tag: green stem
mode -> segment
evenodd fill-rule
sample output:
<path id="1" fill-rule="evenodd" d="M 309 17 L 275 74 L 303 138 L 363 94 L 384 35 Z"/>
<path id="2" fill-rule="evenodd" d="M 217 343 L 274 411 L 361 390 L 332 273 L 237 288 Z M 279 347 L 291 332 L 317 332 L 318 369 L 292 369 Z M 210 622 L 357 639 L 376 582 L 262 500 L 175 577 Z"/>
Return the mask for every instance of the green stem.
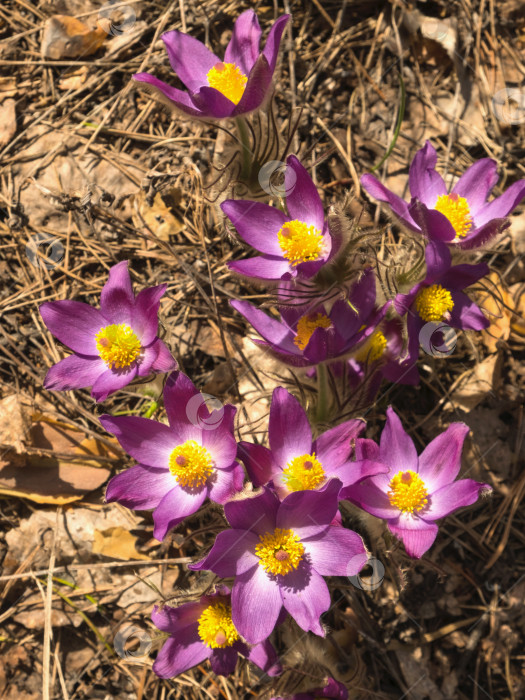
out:
<path id="1" fill-rule="evenodd" d="M 252 154 L 250 144 L 250 133 L 245 118 L 239 115 L 235 120 L 241 145 L 241 164 L 242 162 L 240 179 L 245 182 L 250 178 L 252 159 L 251 158 Z"/>
<path id="2" fill-rule="evenodd" d="M 316 418 L 318 423 L 322 423 L 326 422 L 328 412 L 329 404 L 328 370 L 326 364 L 322 363 L 317 366 L 317 381 L 318 385 L 317 408 Z"/>

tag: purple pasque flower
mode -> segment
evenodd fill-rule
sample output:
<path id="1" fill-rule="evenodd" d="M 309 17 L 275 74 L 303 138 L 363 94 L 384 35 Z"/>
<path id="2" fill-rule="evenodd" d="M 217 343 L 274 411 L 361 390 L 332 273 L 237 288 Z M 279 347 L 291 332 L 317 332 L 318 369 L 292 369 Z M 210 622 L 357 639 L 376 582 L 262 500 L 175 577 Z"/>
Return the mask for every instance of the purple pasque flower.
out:
<path id="1" fill-rule="evenodd" d="M 416 355 L 421 331 L 426 324 L 431 323 L 438 329 L 444 323 L 453 328 L 465 330 L 481 330 L 488 327 L 490 323 L 481 310 L 462 290 L 478 281 L 490 272 L 486 263 L 473 264 L 463 264 L 451 266 L 451 252 L 443 243 L 434 241 L 426 245 L 425 256 L 427 271 L 425 279 L 418 283 L 407 293 L 399 293 L 394 300 L 394 307 L 401 316 L 407 314 L 407 328 L 409 339 L 409 352 Z"/>
<path id="2" fill-rule="evenodd" d="M 226 49 L 224 61 L 219 58 L 202 43 L 189 35 L 175 30 L 166 33 L 161 37 L 165 44 L 171 66 L 189 92 L 184 92 L 145 72 L 133 75 L 134 80 L 145 84 L 164 101 L 186 114 L 197 118 L 218 119 L 239 116 L 258 109 L 270 95 L 282 34 L 291 15 L 283 15 L 276 20 L 269 33 L 264 50 L 260 52 L 259 47 L 261 31 L 255 12 L 251 9 L 242 13 L 236 20 L 231 39 Z"/>
<path id="3" fill-rule="evenodd" d="M 144 289 L 135 298 L 132 289 L 127 260 L 110 267 L 109 277 L 101 292 L 100 310 L 81 302 L 66 300 L 43 303 L 40 307 L 40 314 L 49 331 L 74 353 L 50 368 L 44 381 L 45 389 L 60 391 L 92 387 L 91 395 L 99 402 L 105 400 L 109 394 L 121 389 L 137 377 L 147 376 L 151 372 L 167 372 L 176 368 L 176 363 L 165 344 L 158 337 L 158 312 L 161 298 L 166 290 L 166 284 Z"/>
<path id="4" fill-rule="evenodd" d="M 365 190 L 377 200 L 387 202 L 392 210 L 410 230 L 422 233 L 430 239 L 451 243 L 462 249 L 476 248 L 486 243 L 510 225 L 506 218 L 525 196 L 525 179 L 515 182 L 500 196 L 487 203 L 487 198 L 498 179 L 496 161 L 489 158 L 481 159 L 468 168 L 449 193 L 441 175 L 436 171 L 437 153 L 428 140 L 424 147 L 417 152 L 410 166 L 409 175 L 409 186 L 412 199 L 409 204 L 384 186 L 371 174 L 362 175 L 361 182 Z"/>
<path id="5" fill-rule="evenodd" d="M 342 482 L 333 478 L 317 491 L 298 491 L 290 494 L 282 501 L 268 488 L 252 497 L 229 501 L 224 507 L 225 515 L 232 529 L 220 532 L 207 556 L 201 562 L 188 566 L 194 570 L 210 570 L 222 578 L 235 577 L 231 595 L 233 624 L 248 643 L 258 643 L 267 638 L 275 627 L 283 606 L 302 629 L 324 636 L 324 631 L 319 618 L 330 606 L 330 593 L 322 576 L 354 576 L 366 564 L 367 555 L 360 535 L 343 527 L 332 524 L 338 512 L 338 496 Z"/>
<path id="6" fill-rule="evenodd" d="M 375 396 L 383 378 L 391 382 L 409 385 L 417 385 L 419 381 L 419 375 L 416 363 L 418 356 L 417 348 L 404 354 L 404 343 L 402 331 L 402 323 L 400 319 L 395 318 L 387 320 L 383 320 L 368 339 L 347 361 L 347 376 L 350 386 L 355 387 L 364 382 L 368 383 L 367 392 L 371 397 Z"/>
<path id="7" fill-rule="evenodd" d="M 106 493 L 106 502 L 116 501 L 133 510 L 153 510 L 154 537 L 160 541 L 170 529 L 198 510 L 206 498 L 221 504 L 243 488 L 244 471 L 236 461 L 237 446 L 233 433 L 233 420 L 237 408 L 228 404 L 218 410 L 209 411 L 202 396 L 187 376 L 178 371 L 169 376 L 164 389 L 163 397 L 169 425 L 141 417 L 104 415 L 99 419 L 106 430 L 114 434 L 125 451 L 139 463 L 115 476 L 109 482 Z"/>
<path id="8" fill-rule="evenodd" d="M 239 456 L 244 462 L 250 479 L 256 487 L 263 486 L 270 482 L 281 501 L 290 493 L 303 490 L 315 490 L 321 487 L 331 478 L 338 478 L 345 487 L 377 472 L 362 471 L 360 465 L 356 468 L 351 458 L 352 444 L 365 428 L 365 423 L 361 420 L 349 420 L 321 434 L 316 440 L 312 440 L 312 432 L 306 413 L 297 399 L 283 388 L 279 387 L 274 390 L 271 403 L 268 436 L 270 448 L 245 442 L 239 442 Z"/>
<path id="9" fill-rule="evenodd" d="M 281 321 L 272 318 L 248 302 L 236 300 L 230 302 L 233 307 L 247 319 L 263 339 L 253 341 L 269 348 L 272 354 L 284 363 L 299 367 L 306 367 L 341 357 L 369 337 L 388 310 L 389 302 L 376 312 L 375 307 L 376 298 L 375 279 L 373 270 L 369 267 L 351 289 L 347 300 L 337 299 L 329 312 L 324 304 L 312 306 L 307 310 L 297 305 L 280 308 Z"/>
<path id="10" fill-rule="evenodd" d="M 348 700 L 349 697 L 347 688 L 341 683 L 332 678 L 326 678 L 324 687 L 316 688 L 306 692 L 297 693 L 291 696 L 280 696 L 271 698 L 270 700 L 316 700 L 319 698 L 330 698 L 334 700 Z"/>
<path id="11" fill-rule="evenodd" d="M 411 557 L 420 558 L 433 544 L 438 531 L 435 521 L 446 516 L 461 507 L 473 504 L 483 490 L 491 489 L 489 485 L 466 479 L 456 481 L 461 465 L 461 455 L 463 444 L 469 429 L 464 423 L 453 423 L 442 433 L 429 443 L 419 457 L 413 442 L 405 431 L 397 414 L 389 406 L 385 426 L 382 432 L 379 446 L 371 440 L 359 440 L 356 445 L 357 460 L 382 464 L 389 467 L 388 473 L 380 473 L 342 490 L 340 495 L 373 515 L 386 521 L 389 530 L 403 541 L 406 551 Z"/>
<path id="12" fill-rule="evenodd" d="M 284 183 L 288 216 L 279 209 L 260 202 L 248 200 L 226 200 L 221 205 L 222 210 L 234 225 L 242 239 L 264 255 L 227 263 L 230 269 L 244 276 L 267 280 L 277 280 L 299 276 L 312 277 L 333 255 L 336 249 L 325 220 L 323 205 L 316 188 L 308 173 L 296 156 L 290 155 L 287 159 Z"/>
<path id="13" fill-rule="evenodd" d="M 275 676 L 282 672 L 282 668 L 275 651 L 268 639 L 249 647 L 241 638 L 232 621 L 230 591 L 227 586 L 219 585 L 214 593 L 202 596 L 198 602 L 187 603 L 175 608 L 165 606 L 160 610 L 156 605 L 152 613 L 152 619 L 157 628 L 169 634 L 169 638 L 164 644 L 153 665 L 154 672 L 161 678 L 173 678 L 209 658 L 213 672 L 219 675 L 228 675 L 234 672 L 239 653 L 255 664 L 270 676 Z"/>

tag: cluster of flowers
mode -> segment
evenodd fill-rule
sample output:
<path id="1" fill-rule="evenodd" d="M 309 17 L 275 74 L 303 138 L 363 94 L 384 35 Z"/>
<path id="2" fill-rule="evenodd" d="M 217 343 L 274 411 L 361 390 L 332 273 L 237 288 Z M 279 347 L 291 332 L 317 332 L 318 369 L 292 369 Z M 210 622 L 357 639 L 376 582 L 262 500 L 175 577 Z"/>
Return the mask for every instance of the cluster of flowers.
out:
<path id="1" fill-rule="evenodd" d="M 158 334 L 158 310 L 166 285 L 143 289 L 135 298 L 126 261 L 115 264 L 102 291 L 99 310 L 77 301 L 47 302 L 40 307 L 46 327 L 74 353 L 49 369 L 44 386 L 55 391 L 90 387 L 97 402 L 150 372 L 169 373 L 162 396 L 168 424 L 142 417 L 102 415 L 101 424 L 137 463 L 111 479 L 105 498 L 136 510 L 153 510 L 154 536 L 161 541 L 168 531 L 199 510 L 207 499 L 222 506 L 229 528 L 219 532 L 209 553 L 189 569 L 213 571 L 220 579 L 233 579 L 231 589 L 223 584 L 196 602 L 154 610 L 152 620 L 168 637 L 153 666 L 159 677 L 173 677 L 208 658 L 215 673 L 230 674 L 240 653 L 272 677 L 283 670 L 269 636 L 290 615 L 304 631 L 325 636 L 321 615 L 330 608 L 330 596 L 325 577 L 355 577 L 366 564 L 369 556 L 360 535 L 344 526 L 338 502 L 344 500 L 386 522 L 389 531 L 403 542 L 408 555 L 418 559 L 430 548 L 438 532 L 436 521 L 460 507 L 473 504 L 488 486 L 469 479 L 457 480 L 467 425 L 454 422 L 419 454 L 393 409 L 389 407 L 379 444 L 362 436 L 366 424 L 358 418 L 336 425 L 314 438 L 308 416 L 298 400 L 283 387 L 274 390 L 269 416 L 268 447 L 234 439 L 235 406 L 229 405 L 210 412 L 202 395 L 181 371 Z M 242 239 L 261 255 L 230 263 L 233 272 L 272 285 L 281 307 L 278 320 L 245 301 L 231 302 L 260 335 L 259 342 L 284 363 L 299 368 L 344 367 L 355 384 L 374 374 L 372 400 L 382 380 L 416 384 L 420 329 L 426 323 L 444 321 L 453 328 L 479 330 L 490 325 L 482 311 L 463 291 L 489 272 L 485 263 L 452 265 L 453 255 L 478 248 L 509 225 L 506 217 L 525 195 L 525 180 L 512 185 L 501 197 L 486 201 L 497 179 L 495 162 L 485 158 L 468 169 L 449 193 L 436 169 L 437 153 L 428 142 L 415 156 L 408 175 L 412 201 L 404 202 L 369 174 L 362 177 L 363 186 L 374 198 L 387 203 L 400 222 L 424 241 L 426 270 L 414 285 L 378 304 L 374 269 L 368 265 L 334 302 L 320 296 L 289 304 L 296 290 L 316 288 L 314 282 L 345 253 L 344 241 L 330 229 L 317 189 L 296 155 L 287 157 L 285 210 L 252 200 L 226 200 L 220 206 Z M 172 66 L 189 90 L 186 94 L 145 73 L 134 77 L 160 91 L 184 113 L 203 118 L 238 117 L 263 105 L 270 90 L 281 36 L 289 17 L 281 17 L 273 26 L 263 52 L 259 54 L 260 28 L 254 12 L 248 10 L 238 18 L 223 62 L 193 37 L 174 31 L 163 36 Z M 294 697 L 347 698 L 347 688 L 332 678 L 322 687 Z"/>

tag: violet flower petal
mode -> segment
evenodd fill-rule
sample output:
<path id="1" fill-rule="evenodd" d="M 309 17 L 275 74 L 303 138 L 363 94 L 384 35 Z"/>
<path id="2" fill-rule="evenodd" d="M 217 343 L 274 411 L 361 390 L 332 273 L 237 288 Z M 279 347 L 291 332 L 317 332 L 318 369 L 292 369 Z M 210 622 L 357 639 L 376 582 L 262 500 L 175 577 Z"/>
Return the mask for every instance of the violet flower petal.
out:
<path id="1" fill-rule="evenodd" d="M 116 501 L 130 509 L 139 510 L 147 510 L 156 508 L 164 496 L 174 488 L 176 482 L 168 470 L 152 469 L 140 464 L 131 467 L 111 478 L 107 486 L 105 499 L 107 503 Z"/>
<path id="2" fill-rule="evenodd" d="M 239 575 L 259 565 L 259 559 L 255 553 L 255 548 L 260 542 L 259 537 L 254 533 L 247 530 L 230 529 L 221 531 L 216 537 L 213 547 L 204 559 L 188 567 L 192 570 L 210 570 L 222 578 L 227 578 L 235 575 Z"/>
<path id="3" fill-rule="evenodd" d="M 211 500 L 217 503 L 223 504 L 237 493 L 242 490 L 244 484 L 245 474 L 241 465 L 235 462 L 227 468 L 219 468 L 215 470 L 213 475 L 207 480 L 208 488 L 208 495 Z"/>
<path id="4" fill-rule="evenodd" d="M 466 199 L 468 203 L 471 216 L 475 217 L 479 209 L 483 207 L 490 192 L 498 180 L 497 167 L 497 162 L 489 158 L 483 158 L 471 165 L 463 174 L 452 189 L 452 193 L 456 194 Z"/>
<path id="5" fill-rule="evenodd" d="M 120 444 L 129 455 L 144 465 L 168 470 L 170 453 L 179 445 L 177 437 L 169 427 L 154 420 L 136 416 L 116 416 L 104 415 L 99 418 L 102 426 L 109 432 L 115 435 Z"/>
<path id="6" fill-rule="evenodd" d="M 118 370 L 108 369 L 99 376 L 92 386 L 91 395 L 98 402 L 104 401 L 108 395 L 124 387 L 134 380 L 137 375 L 138 370 L 136 365 L 132 365 L 129 369 L 123 370 Z"/>
<path id="7" fill-rule="evenodd" d="M 202 42 L 187 34 L 174 30 L 163 34 L 161 38 L 165 44 L 171 66 L 174 71 L 190 92 L 197 92 L 201 86 L 208 85 L 207 74 L 221 60 L 206 47 Z"/>
<path id="8" fill-rule="evenodd" d="M 131 281 L 127 261 L 123 261 L 110 268 L 108 280 L 102 288 L 100 300 L 100 309 L 102 314 L 110 324 L 116 324 L 125 323 L 130 324 L 133 317 L 133 310 L 135 299 L 132 289 Z"/>
<path id="9" fill-rule="evenodd" d="M 256 488 L 266 485 L 272 478 L 274 473 L 278 468 L 273 458 L 272 451 L 263 446 L 241 441 L 238 445 L 238 455 L 244 464 L 250 480 Z"/>
<path id="10" fill-rule="evenodd" d="M 322 433 L 313 443 L 312 450 L 317 456 L 321 463 L 331 467 L 338 466 L 348 459 L 352 449 L 351 442 L 361 434 L 366 427 L 366 423 L 360 419 L 349 420 Z"/>
<path id="11" fill-rule="evenodd" d="M 303 630 L 312 632 L 320 636 L 326 636 L 319 617 L 330 608 L 330 594 L 326 583 L 320 574 L 303 560 L 296 569 L 281 577 L 281 591 L 284 607 Z"/>
<path id="12" fill-rule="evenodd" d="M 459 508 L 471 505 L 477 501 L 481 491 L 490 488 L 485 484 L 480 483 L 470 479 L 463 479 L 444 485 L 443 487 L 431 494 L 429 504 L 425 510 L 421 512 L 421 516 L 425 521 L 432 520 L 436 520 L 445 517 Z"/>
<path id="13" fill-rule="evenodd" d="M 490 270 L 486 263 L 480 263 L 478 264 L 462 264 L 451 267 L 443 276 L 440 280 L 440 284 L 447 289 L 453 289 L 460 290 L 473 284 L 489 274 Z"/>
<path id="14" fill-rule="evenodd" d="M 451 294 L 454 305 L 449 317 L 448 322 L 452 327 L 459 328 L 465 330 L 480 330 L 490 327 L 490 322 L 483 314 L 481 310 L 467 295 L 462 292 L 452 290 Z"/>
<path id="15" fill-rule="evenodd" d="M 224 62 L 233 63 L 238 66 L 244 75 L 248 76 L 259 54 L 259 45 L 262 32 L 255 12 L 251 8 L 240 14 L 235 22 L 231 38 L 225 52 Z"/>
<path id="16" fill-rule="evenodd" d="M 177 638 L 171 637 L 167 639 L 159 653 L 153 665 L 153 670 L 158 677 L 167 679 L 175 677 L 187 670 L 202 662 L 211 655 L 212 649 L 207 647 L 202 641 L 198 634 L 198 626 L 182 629 Z"/>
<path id="17" fill-rule="evenodd" d="M 492 219 L 497 219 L 506 217 L 522 200 L 525 196 L 525 178 L 512 184 L 504 193 L 487 204 L 477 212 L 475 218 L 476 226 L 480 227 Z"/>
<path id="18" fill-rule="evenodd" d="M 163 394 L 165 408 L 170 426 L 180 445 L 188 440 L 193 439 L 200 443 L 203 430 L 199 424 L 203 420 L 202 415 L 206 413 L 205 400 L 189 378 L 181 372 L 172 372 L 166 382 Z"/>
<path id="19" fill-rule="evenodd" d="M 207 492 L 205 487 L 192 489 L 188 489 L 177 484 L 174 488 L 166 494 L 157 507 L 153 514 L 154 526 L 153 537 L 161 542 L 169 530 L 177 525 L 188 516 L 196 512 L 200 507 L 206 498 Z"/>
<path id="20" fill-rule="evenodd" d="M 189 94 L 170 85 L 150 74 L 146 72 L 133 74 L 132 79 L 139 83 L 143 83 L 142 87 L 149 92 L 155 95 L 162 103 L 177 109 L 185 114 L 198 118 L 205 118 L 210 116 L 195 105 L 191 99 Z"/>
<path id="21" fill-rule="evenodd" d="M 226 200 L 221 205 L 221 209 L 234 225 L 240 237 L 255 249 L 265 254 L 282 258 L 283 254 L 276 235 L 286 220 L 285 214 L 278 209 L 259 202 L 248 200 Z"/>
<path id="22" fill-rule="evenodd" d="M 268 434 L 270 448 L 277 463 L 284 468 L 289 461 L 295 457 L 310 453 L 312 448 L 312 436 L 310 424 L 306 413 L 297 399 L 284 388 L 278 387 L 273 392 L 270 412 Z"/>
<path id="23" fill-rule="evenodd" d="M 243 654 L 250 661 L 266 672 L 268 676 L 273 677 L 279 675 L 282 671 L 282 666 L 275 650 L 271 643 L 267 640 L 266 640 L 247 649 L 247 654 Z"/>
<path id="24" fill-rule="evenodd" d="M 425 260 L 427 268 L 427 274 L 425 280 L 425 284 L 430 285 L 437 281 L 448 271 L 451 265 L 451 252 L 445 243 L 435 240 L 430 240 L 426 246 L 425 251 Z"/>
<path id="25" fill-rule="evenodd" d="M 238 274 L 246 277 L 267 280 L 280 280 L 285 275 L 290 273 L 290 266 L 287 260 L 282 258 L 266 256 L 257 256 L 255 257 L 228 262 L 228 268 Z"/>
<path id="26" fill-rule="evenodd" d="M 257 109 L 262 106 L 266 99 L 269 98 L 272 80 L 272 72 L 265 57 L 261 54 L 257 60 L 250 73 L 241 99 L 232 112 L 233 117 L 246 114 Z"/>
<path id="27" fill-rule="evenodd" d="M 290 19 L 291 15 L 286 14 L 279 17 L 272 26 L 268 35 L 263 53 L 263 54 L 268 62 L 270 69 L 273 73 L 275 69 L 282 36 L 287 24 Z"/>
<path id="28" fill-rule="evenodd" d="M 419 150 L 415 155 L 410 166 L 409 173 L 409 184 L 411 196 L 418 199 L 431 209 L 435 206 L 438 196 L 447 193 L 447 189 L 442 177 L 435 169 L 437 161 L 437 153 L 429 141 L 427 141 L 424 147 Z"/>
<path id="29" fill-rule="evenodd" d="M 412 440 L 405 430 L 399 418 L 391 407 L 387 407 L 387 420 L 380 439 L 380 461 L 388 465 L 392 468 L 392 476 L 399 471 L 404 471 L 411 470 L 417 473 L 418 467 L 418 458 L 416 449 Z"/>
<path id="30" fill-rule="evenodd" d="M 91 357 L 85 357 L 74 354 L 63 359 L 51 367 L 48 371 L 44 380 L 44 387 L 48 390 L 54 390 L 61 391 L 75 389 L 79 389 L 92 386 L 101 374 L 105 372 L 107 368 L 106 364 L 99 358 Z"/>
<path id="31" fill-rule="evenodd" d="M 285 177 L 286 205 L 291 219 L 302 221 L 313 226 L 322 232 L 324 227 L 324 211 L 322 202 L 316 187 L 307 171 L 294 154 L 287 157 L 287 167 L 285 171 Z"/>
<path id="32" fill-rule="evenodd" d="M 202 432 L 201 444 L 211 453 L 215 465 L 218 469 L 228 467 L 235 461 L 237 450 L 237 445 L 233 433 L 233 422 L 237 409 L 233 405 L 227 404 L 220 409 L 212 412 L 209 418 L 210 423 L 207 427 L 205 421 L 203 421 L 204 425 Z"/>
<path id="33" fill-rule="evenodd" d="M 416 516 L 407 513 L 403 513 L 395 520 L 389 520 L 387 523 L 388 527 L 392 533 L 402 540 L 408 555 L 413 558 L 419 558 L 431 547 L 434 542 L 438 532 L 438 527 L 433 523 L 429 523 Z"/>
<path id="34" fill-rule="evenodd" d="M 391 505 L 387 495 L 385 491 L 377 487 L 370 479 L 363 480 L 363 482 L 349 486 L 342 490 L 341 495 L 348 500 L 367 512 L 379 518 L 388 520 L 397 518 L 399 514 L 399 509 Z"/>
<path id="35" fill-rule="evenodd" d="M 320 537 L 312 540 L 302 541 L 305 549 L 316 572 L 323 576 L 355 576 L 367 562 L 368 558 L 362 539 L 358 534 L 345 528 L 332 526 Z"/>
<path id="36" fill-rule="evenodd" d="M 338 497 L 341 486 L 341 482 L 337 479 L 330 479 L 323 487 L 317 490 L 311 490 L 293 492 L 286 497 L 280 505 L 277 515 L 276 524 L 277 528 L 290 529 L 302 540 L 306 538 L 317 537 L 326 531 L 335 516 L 338 509 Z"/>
<path id="37" fill-rule="evenodd" d="M 160 300 L 165 293 L 167 288 L 166 284 L 156 286 L 141 290 L 134 301 L 133 316 L 133 329 L 138 335 L 143 346 L 148 346 L 157 337 L 158 331 L 158 315 L 160 304 Z"/>
<path id="38" fill-rule="evenodd" d="M 206 86 L 203 86 L 196 92 L 191 93 L 191 99 L 194 105 L 205 115 L 213 118 L 220 119 L 231 116 L 235 108 L 235 104 L 222 93 L 218 89 Z"/>
<path id="39" fill-rule="evenodd" d="M 250 644 L 257 644 L 267 639 L 275 627 L 282 605 L 281 591 L 277 582 L 268 576 L 263 567 L 258 564 L 253 568 L 237 576 L 233 585 L 231 597 L 232 611 L 232 621 L 241 636 Z"/>
<path id="40" fill-rule="evenodd" d="M 377 178 L 370 174 L 364 174 L 360 180 L 361 184 L 371 197 L 379 201 L 388 203 L 393 213 L 410 229 L 419 233 L 420 230 L 413 218 L 410 212 L 407 202 L 384 186 Z"/>
<path id="41" fill-rule="evenodd" d="M 241 313 L 260 335 L 268 342 L 293 355 L 298 355 L 299 351 L 297 347 L 293 342 L 293 336 L 291 331 L 281 323 L 265 314 L 265 313 L 248 302 L 237 300 L 230 301 L 231 306 Z"/>
<path id="42" fill-rule="evenodd" d="M 61 342 L 75 352 L 86 356 L 91 355 L 98 359 L 99 355 L 96 344 L 96 335 L 102 328 L 108 324 L 101 312 L 85 303 L 69 300 L 63 300 L 52 302 L 44 302 L 40 307 L 40 314 L 49 331 Z"/>
<path id="43" fill-rule="evenodd" d="M 162 609 L 155 605 L 152 611 L 151 616 L 152 621 L 158 629 L 171 635 L 175 635 L 181 630 L 187 627 L 195 625 L 197 620 L 209 604 L 203 597 L 197 602 L 192 602 L 181 605 L 175 608 L 165 605 Z"/>
<path id="44" fill-rule="evenodd" d="M 468 426 L 462 423 L 452 423 L 448 428 L 429 443 L 419 457 L 419 467 L 418 472 L 425 483 L 427 490 L 431 494 L 454 481 L 458 474 L 461 466 L 461 455 L 465 438 L 469 431 Z"/>
<path id="45" fill-rule="evenodd" d="M 156 357 L 151 367 L 151 370 L 158 373 L 163 373 L 170 372 L 177 369 L 177 363 L 172 356 L 170 351 L 163 341 L 158 338 L 152 346 L 156 351 Z M 139 374 L 140 372 L 140 365 L 139 367 Z"/>
<path id="46" fill-rule="evenodd" d="M 447 242 L 453 241 L 456 237 L 456 232 L 449 219 L 441 212 L 431 208 L 430 209 L 423 203 L 413 199 L 410 210 L 423 235 L 430 240 L 437 240 Z"/>
<path id="47" fill-rule="evenodd" d="M 511 223 L 508 219 L 499 219 L 493 219 L 471 232 L 464 238 L 455 241 L 453 245 L 462 250 L 469 250 L 483 246 L 510 227 Z"/>
<path id="48" fill-rule="evenodd" d="M 209 659 L 212 671 L 216 674 L 227 676 L 233 673 L 237 664 L 238 654 L 237 650 L 236 650 L 231 647 L 212 649 Z"/>
<path id="49" fill-rule="evenodd" d="M 227 503 L 224 508 L 225 515 L 232 528 L 243 530 L 248 530 L 258 535 L 263 535 L 267 532 L 273 532 L 276 526 L 276 519 L 280 504 L 274 493 L 269 488 L 264 488 L 262 492 L 255 495 L 246 497 L 241 500 L 234 500 Z"/>

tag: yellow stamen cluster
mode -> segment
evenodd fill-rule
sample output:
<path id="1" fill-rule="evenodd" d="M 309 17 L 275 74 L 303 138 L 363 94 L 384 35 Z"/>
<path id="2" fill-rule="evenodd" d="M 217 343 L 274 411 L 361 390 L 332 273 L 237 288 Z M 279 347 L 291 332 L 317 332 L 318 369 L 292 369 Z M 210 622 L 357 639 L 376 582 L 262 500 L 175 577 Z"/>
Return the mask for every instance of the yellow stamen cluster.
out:
<path id="1" fill-rule="evenodd" d="M 322 465 L 316 457 L 315 453 L 296 457 L 289 461 L 283 472 L 283 481 L 289 491 L 312 490 L 317 488 L 325 479 L 325 473 Z"/>
<path id="2" fill-rule="evenodd" d="M 462 238 L 466 236 L 472 225 L 472 220 L 468 203 L 466 199 L 456 194 L 448 194 L 440 195 L 434 208 L 448 218 L 456 233 L 456 238 Z"/>
<path id="3" fill-rule="evenodd" d="M 307 315 L 300 318 L 297 325 L 296 336 L 294 339 L 294 343 L 300 350 L 304 350 L 308 344 L 312 335 L 316 329 L 320 327 L 325 328 L 330 328 L 332 324 L 329 318 L 325 315 L 321 313 L 311 315 Z"/>
<path id="4" fill-rule="evenodd" d="M 179 485 L 192 488 L 203 486 L 206 481 L 213 471 L 213 462 L 212 457 L 208 450 L 200 445 L 194 440 L 188 440 L 173 450 L 170 455 L 169 462 L 169 467 L 170 471 L 176 479 Z"/>
<path id="5" fill-rule="evenodd" d="M 207 78 L 209 86 L 218 90 L 232 102 L 236 105 L 239 103 L 243 95 L 248 78 L 244 75 L 236 64 L 219 62 L 210 69 L 207 74 Z"/>
<path id="6" fill-rule="evenodd" d="M 239 638 L 239 635 L 232 621 L 231 612 L 231 606 L 221 602 L 214 602 L 203 611 L 198 621 L 198 634 L 206 646 L 213 648 L 223 648 L 232 646 Z"/>
<path id="7" fill-rule="evenodd" d="M 444 288 L 439 284 L 435 284 L 421 290 L 416 297 L 415 304 L 417 312 L 422 320 L 429 322 L 436 322 L 441 320 L 446 312 L 452 311 L 454 304 L 452 297 L 451 292 Z"/>
<path id="8" fill-rule="evenodd" d="M 269 532 L 259 537 L 261 541 L 255 548 L 255 552 L 260 560 L 259 564 L 265 569 L 267 573 L 275 575 L 284 575 L 297 568 L 304 555 L 304 547 L 292 530 L 276 528 L 273 533 Z"/>
<path id="9" fill-rule="evenodd" d="M 415 511 L 419 511 L 425 507 L 428 501 L 427 497 L 428 493 L 424 482 L 419 475 L 411 470 L 399 472 L 391 479 L 389 486 L 390 490 L 387 495 L 392 506 L 396 507 L 403 512 L 412 513 Z"/>
<path id="10" fill-rule="evenodd" d="M 381 331 L 375 331 L 368 339 L 364 345 L 358 350 L 355 356 L 356 361 L 372 363 L 378 360 L 382 357 L 387 345 L 387 339 Z"/>
<path id="11" fill-rule="evenodd" d="M 321 232 L 314 226 L 298 220 L 293 220 L 287 222 L 282 226 L 277 235 L 279 244 L 285 258 L 294 266 L 307 261 L 314 261 L 319 259 L 322 255 L 323 243 L 323 237 Z"/>
<path id="12" fill-rule="evenodd" d="M 122 323 L 118 325 L 114 324 L 102 327 L 96 335 L 96 345 L 100 358 L 106 363 L 108 367 L 115 369 L 123 369 L 128 367 L 139 357 L 141 350 L 141 343 L 137 336 L 129 325 Z"/>

